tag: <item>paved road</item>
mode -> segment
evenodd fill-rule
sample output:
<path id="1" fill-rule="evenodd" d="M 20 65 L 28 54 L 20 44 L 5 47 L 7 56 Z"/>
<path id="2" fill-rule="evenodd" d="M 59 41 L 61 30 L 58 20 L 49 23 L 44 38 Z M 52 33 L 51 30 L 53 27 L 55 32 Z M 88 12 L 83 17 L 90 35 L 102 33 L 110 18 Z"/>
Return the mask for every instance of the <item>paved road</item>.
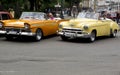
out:
<path id="1" fill-rule="evenodd" d="M 61 41 L 61 40 L 58 36 L 48 37 L 44 39 L 39 42 L 21 40 L 17 39 L 18 40 L 8 41 L 4 39 L 6 38 L 0 38 L 0 75 L 120 75 L 120 32 L 116 38 L 107 38 L 105 37 L 99 38 L 93 43 L 84 42 L 84 41 L 80 39 L 78 40 L 73 40 L 65 42 L 66 41 Z"/>

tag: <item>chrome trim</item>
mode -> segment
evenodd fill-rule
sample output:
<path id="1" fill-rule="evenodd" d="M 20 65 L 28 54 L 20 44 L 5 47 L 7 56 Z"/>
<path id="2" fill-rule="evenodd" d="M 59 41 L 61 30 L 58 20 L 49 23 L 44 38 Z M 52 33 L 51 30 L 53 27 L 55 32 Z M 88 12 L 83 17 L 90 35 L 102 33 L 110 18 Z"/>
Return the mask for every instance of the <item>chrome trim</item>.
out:
<path id="1" fill-rule="evenodd" d="M 0 34 L 6 34 L 6 31 L 4 31 L 0 30 Z"/>
<path id="2" fill-rule="evenodd" d="M 63 27 L 63 29 L 71 29 L 82 30 L 80 28 L 76 28 L 68 27 Z"/>
<path id="3" fill-rule="evenodd" d="M 21 35 L 28 36 L 34 36 L 36 34 L 31 32 L 29 32 L 31 33 L 27 32 L 22 32 Z"/>
<path id="4" fill-rule="evenodd" d="M 36 33 L 28 32 L 18 32 L 14 31 L 13 33 L 2 30 L 0 30 L 0 34 L 11 35 L 16 35 L 20 36 L 18 35 L 29 36 L 34 36 L 35 34 Z M 15 32 L 15 33 L 14 34 L 14 32 Z"/>
<path id="5" fill-rule="evenodd" d="M 88 32 L 88 34 L 80 34 L 74 33 L 70 33 L 58 32 L 58 35 L 62 35 L 68 37 L 81 38 L 89 38 L 91 36 Z"/>
<path id="6" fill-rule="evenodd" d="M 76 28 L 68 28 L 68 31 L 66 27 L 66 29 L 62 28 L 64 29 L 60 31 L 59 30 L 57 31 L 58 35 L 62 35 L 67 37 L 71 37 L 78 38 L 76 37 L 81 38 L 79 37 L 84 38 L 89 38 L 91 36 L 90 33 L 88 33 L 80 29 Z"/>

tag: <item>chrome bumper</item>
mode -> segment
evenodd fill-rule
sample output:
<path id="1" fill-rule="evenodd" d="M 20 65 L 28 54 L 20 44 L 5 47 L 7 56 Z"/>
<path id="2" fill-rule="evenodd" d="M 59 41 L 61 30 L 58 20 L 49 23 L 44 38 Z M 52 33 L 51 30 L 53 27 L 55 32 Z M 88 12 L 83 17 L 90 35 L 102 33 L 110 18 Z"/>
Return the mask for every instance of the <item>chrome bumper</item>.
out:
<path id="1" fill-rule="evenodd" d="M 27 36 L 34 36 L 35 34 L 36 33 L 28 32 L 21 32 L 9 31 L 9 32 L 2 30 L 0 30 L 0 34 L 3 35 L 16 35 L 20 36 L 18 35 Z"/>
<path id="2" fill-rule="evenodd" d="M 82 33 L 83 34 L 74 33 L 62 32 L 57 32 L 58 35 L 63 36 L 69 37 L 72 38 L 89 38 L 91 35 L 88 33 L 84 33 L 86 34 Z"/>

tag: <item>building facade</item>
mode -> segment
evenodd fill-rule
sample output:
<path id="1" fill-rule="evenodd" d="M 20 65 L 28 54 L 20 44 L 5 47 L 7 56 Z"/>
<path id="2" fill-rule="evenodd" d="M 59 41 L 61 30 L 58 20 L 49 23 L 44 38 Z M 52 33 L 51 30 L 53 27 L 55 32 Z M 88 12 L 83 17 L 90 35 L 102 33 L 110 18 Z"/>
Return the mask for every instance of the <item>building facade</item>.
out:
<path id="1" fill-rule="evenodd" d="M 86 7 L 91 8 L 96 11 L 97 10 L 104 10 L 102 9 L 107 10 L 114 10 L 112 11 L 120 10 L 120 0 L 82 0 L 82 7 Z"/>

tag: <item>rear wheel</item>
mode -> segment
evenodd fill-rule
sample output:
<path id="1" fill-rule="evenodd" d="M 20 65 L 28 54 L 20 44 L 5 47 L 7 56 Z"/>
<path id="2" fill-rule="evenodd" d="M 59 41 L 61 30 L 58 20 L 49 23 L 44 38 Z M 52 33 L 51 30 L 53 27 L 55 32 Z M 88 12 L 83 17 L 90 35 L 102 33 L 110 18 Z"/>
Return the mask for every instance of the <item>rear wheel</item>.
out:
<path id="1" fill-rule="evenodd" d="M 34 39 L 35 37 L 35 41 L 40 41 L 41 40 L 43 36 L 42 31 L 41 29 L 37 29 L 36 33 Z"/>
<path id="2" fill-rule="evenodd" d="M 115 29 L 112 33 L 112 29 L 111 32 L 110 37 L 115 38 L 117 35 L 117 31 Z"/>

